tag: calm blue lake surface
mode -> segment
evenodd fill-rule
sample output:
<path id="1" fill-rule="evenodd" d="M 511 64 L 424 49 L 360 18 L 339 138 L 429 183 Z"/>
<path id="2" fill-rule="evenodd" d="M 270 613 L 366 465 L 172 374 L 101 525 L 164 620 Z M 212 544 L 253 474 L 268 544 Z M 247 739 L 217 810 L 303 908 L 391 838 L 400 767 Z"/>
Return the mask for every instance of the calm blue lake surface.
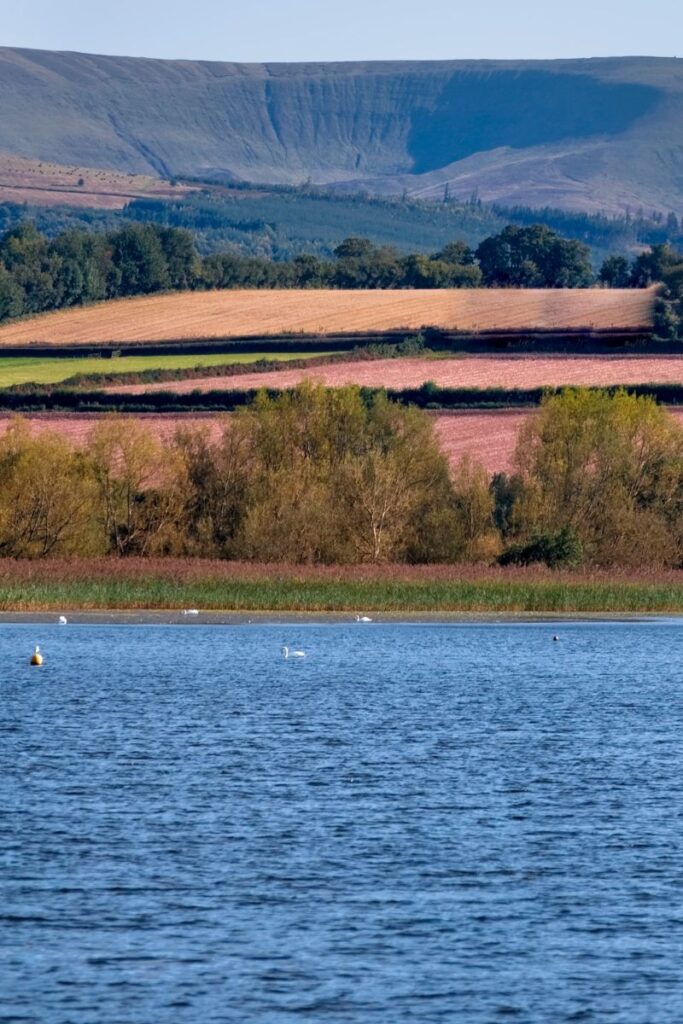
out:
<path id="1" fill-rule="evenodd" d="M 206 1024 L 216 1022 L 385 1024 L 501 1021 L 663 1024 L 683 1021 L 683 622 L 445 625 L 44 626 L 0 625 L 0 1021 L 45 1024 Z M 45 651 L 45 665 L 37 671 L 26 663 L 36 641 Z M 308 652 L 306 659 L 281 659 L 284 643 Z"/>

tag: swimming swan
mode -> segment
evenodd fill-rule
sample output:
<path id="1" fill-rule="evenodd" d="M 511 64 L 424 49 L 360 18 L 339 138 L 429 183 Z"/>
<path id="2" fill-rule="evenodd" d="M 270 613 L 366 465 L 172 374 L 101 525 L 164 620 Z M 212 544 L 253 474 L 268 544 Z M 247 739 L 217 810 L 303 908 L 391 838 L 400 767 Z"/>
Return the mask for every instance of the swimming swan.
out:
<path id="1" fill-rule="evenodd" d="M 291 652 L 287 646 L 283 646 L 281 650 L 282 656 L 286 659 L 290 657 L 302 658 L 306 657 L 306 653 L 302 651 L 295 650 Z"/>
<path id="2" fill-rule="evenodd" d="M 356 621 L 359 622 L 363 622 L 367 623 L 373 621 L 370 617 L 366 616 L 360 616 L 358 613 L 356 616 Z"/>
<path id="3" fill-rule="evenodd" d="M 58 621 L 60 625 L 66 625 L 68 620 L 67 620 L 66 616 L 62 615 L 60 615 Z"/>

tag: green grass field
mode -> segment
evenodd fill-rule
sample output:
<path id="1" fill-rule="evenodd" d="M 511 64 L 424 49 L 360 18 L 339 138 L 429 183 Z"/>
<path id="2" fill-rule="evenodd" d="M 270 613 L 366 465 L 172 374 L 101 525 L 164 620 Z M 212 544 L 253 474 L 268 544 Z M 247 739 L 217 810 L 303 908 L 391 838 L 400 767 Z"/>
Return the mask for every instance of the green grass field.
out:
<path id="1" fill-rule="evenodd" d="M 146 370 L 167 369 L 181 369 L 255 363 L 260 360 L 277 361 L 287 361 L 315 356 L 325 356 L 333 354 L 328 352 L 246 353 L 228 353 L 224 352 L 198 355 L 140 356 L 124 356 L 111 358 L 89 357 L 0 357 L 0 388 L 29 383 L 42 384 L 53 384 L 61 382 L 77 374 L 118 373 L 133 373 Z"/>

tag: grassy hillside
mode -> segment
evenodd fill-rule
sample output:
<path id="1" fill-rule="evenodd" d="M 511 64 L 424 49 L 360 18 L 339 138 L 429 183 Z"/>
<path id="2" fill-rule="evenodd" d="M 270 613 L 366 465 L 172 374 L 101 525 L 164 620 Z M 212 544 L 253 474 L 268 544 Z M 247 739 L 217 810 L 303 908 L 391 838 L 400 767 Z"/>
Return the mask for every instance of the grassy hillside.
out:
<path id="1" fill-rule="evenodd" d="M 218 180 L 355 185 L 379 192 L 427 195 L 442 192 L 446 182 L 452 195 L 466 197 L 476 188 L 483 200 L 588 210 L 647 207 L 664 211 L 680 210 L 683 197 L 678 156 L 683 139 L 683 82 L 676 59 L 628 58 L 557 61 L 468 61 L 261 65 L 151 60 L 5 48 L 0 51 L 0 93 L 3 103 L 0 149 L 24 157 L 174 178 L 196 176 Z"/>
<path id="2" fill-rule="evenodd" d="M 0 203 L 32 204 L 38 207 L 53 207 L 67 204 L 78 208 L 112 210 L 120 210 L 137 198 L 179 199 L 191 191 L 190 186 L 165 181 L 155 176 L 124 173 L 98 168 L 62 165 L 35 159 L 28 159 L 0 152 Z"/>

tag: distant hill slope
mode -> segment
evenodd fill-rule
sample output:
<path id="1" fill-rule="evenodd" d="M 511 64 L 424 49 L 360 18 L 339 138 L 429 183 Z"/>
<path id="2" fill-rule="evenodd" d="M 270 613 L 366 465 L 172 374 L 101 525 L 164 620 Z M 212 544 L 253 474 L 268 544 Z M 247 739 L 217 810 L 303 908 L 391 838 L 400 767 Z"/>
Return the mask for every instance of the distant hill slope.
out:
<path id="1" fill-rule="evenodd" d="M 68 166 L 0 153 L 0 203 L 27 204 L 44 207 L 67 205 L 87 209 L 120 210 L 137 198 L 179 200 L 190 191 L 189 187 L 178 183 L 172 184 L 156 176 L 124 173 L 106 169 L 96 169 L 79 166 Z"/>
<path id="2" fill-rule="evenodd" d="M 447 182 L 452 196 L 468 196 L 476 189 L 483 200 L 588 210 L 653 209 L 683 211 L 683 60 L 657 58 L 615 58 L 561 61 L 480 61 L 257 65 L 127 58 L 0 48 L 0 150 L 28 158 L 171 178 L 196 176 L 274 183 L 312 182 L 361 186 L 383 194 L 404 190 L 421 195 L 442 194 Z"/>

